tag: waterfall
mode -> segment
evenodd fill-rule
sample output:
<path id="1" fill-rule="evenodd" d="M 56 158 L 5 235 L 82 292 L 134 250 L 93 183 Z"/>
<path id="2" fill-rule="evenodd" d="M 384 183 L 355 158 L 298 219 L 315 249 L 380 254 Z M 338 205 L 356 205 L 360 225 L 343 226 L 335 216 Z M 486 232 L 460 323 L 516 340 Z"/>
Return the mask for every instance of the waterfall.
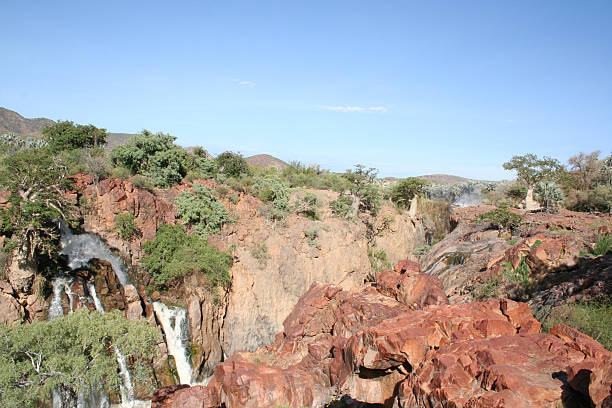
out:
<path id="1" fill-rule="evenodd" d="M 71 289 L 72 279 L 68 279 L 63 277 L 57 277 L 52 280 L 53 292 L 53 297 L 51 301 L 48 313 L 48 320 L 52 320 L 56 318 L 65 315 L 62 307 L 62 293 L 66 293 L 69 300 L 70 309 L 71 313 L 74 309 L 74 294 Z"/>
<path id="2" fill-rule="evenodd" d="M 169 354 L 173 356 L 181 384 L 187 384 L 191 385 L 193 380 L 193 372 L 188 354 L 186 345 L 189 339 L 189 332 L 188 321 L 185 309 L 178 307 L 171 308 L 160 302 L 154 302 L 153 305 L 154 310 L 162 326 L 165 336 Z"/>
<path id="3" fill-rule="evenodd" d="M 122 261 L 120 257 L 114 254 L 106 245 L 101 238 L 93 234 L 86 233 L 82 234 L 74 234 L 71 230 L 65 223 L 60 222 L 60 245 L 61 249 L 60 253 L 68 257 L 68 267 L 72 270 L 86 266 L 91 259 L 96 258 L 106 261 L 110 263 L 118 279 L 123 286 L 130 283 Z"/>
<path id="4" fill-rule="evenodd" d="M 120 374 L 122 378 L 122 383 L 120 387 L 121 398 L 123 406 L 132 406 L 134 402 L 134 391 L 130 373 L 128 369 L 125 357 L 121 352 L 118 347 L 114 346 L 113 347 L 115 355 L 120 368 Z M 103 314 L 104 310 L 103 306 L 97 295 L 95 287 L 92 283 L 88 283 L 87 285 L 89 293 L 92 299 L 97 311 Z"/>

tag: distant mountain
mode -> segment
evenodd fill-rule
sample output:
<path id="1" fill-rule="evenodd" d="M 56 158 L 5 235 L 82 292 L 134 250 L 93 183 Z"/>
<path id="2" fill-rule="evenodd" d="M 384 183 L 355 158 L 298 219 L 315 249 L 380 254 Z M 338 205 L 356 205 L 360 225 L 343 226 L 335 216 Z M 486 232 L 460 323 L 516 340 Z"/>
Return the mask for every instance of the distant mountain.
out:
<path id="1" fill-rule="evenodd" d="M 445 174 L 434 174 L 432 175 L 428 175 L 418 176 L 418 178 L 424 180 L 437 184 L 459 184 L 470 181 L 478 181 L 458 176 L 451 175 Z"/>
<path id="2" fill-rule="evenodd" d="M 8 109 L 0 107 L 0 134 L 9 133 L 25 136 L 41 137 L 42 133 L 42 129 L 55 123 L 53 120 L 45 118 L 25 118 L 18 113 Z"/>
<path id="3" fill-rule="evenodd" d="M 287 163 L 277 158 L 267 154 L 260 154 L 244 158 L 250 166 L 261 168 L 269 168 L 274 167 L 278 169 L 278 170 L 282 170 L 288 166 Z"/>
<path id="4" fill-rule="evenodd" d="M 107 133 L 106 143 L 105 150 L 109 151 L 113 148 L 117 146 L 125 144 L 131 137 L 135 136 L 135 134 L 119 133 Z"/>

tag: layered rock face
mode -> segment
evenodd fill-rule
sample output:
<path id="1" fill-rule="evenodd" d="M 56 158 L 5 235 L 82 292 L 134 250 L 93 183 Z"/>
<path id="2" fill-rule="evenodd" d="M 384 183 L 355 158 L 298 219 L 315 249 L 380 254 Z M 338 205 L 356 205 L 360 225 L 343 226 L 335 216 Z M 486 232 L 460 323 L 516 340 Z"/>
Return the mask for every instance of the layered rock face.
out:
<path id="1" fill-rule="evenodd" d="M 540 333 L 540 323 L 535 320 L 526 304 L 505 300 L 449 305 L 436 279 L 420 274 L 413 263 L 403 261 L 393 270 L 378 273 L 376 285 L 346 290 L 334 285 L 313 284 L 286 319 L 283 330 L 272 345 L 260 348 L 253 352 L 238 352 L 216 367 L 214 376 L 208 385 L 175 390 L 162 389 L 155 393 L 153 407 L 273 407 L 321 407 L 337 395 L 349 395 L 355 404 L 365 403 L 388 407 L 508 407 L 561 406 L 563 402 L 602 406 L 612 402 L 610 368 L 612 355 L 597 342 L 561 324 L 547 334 Z"/>

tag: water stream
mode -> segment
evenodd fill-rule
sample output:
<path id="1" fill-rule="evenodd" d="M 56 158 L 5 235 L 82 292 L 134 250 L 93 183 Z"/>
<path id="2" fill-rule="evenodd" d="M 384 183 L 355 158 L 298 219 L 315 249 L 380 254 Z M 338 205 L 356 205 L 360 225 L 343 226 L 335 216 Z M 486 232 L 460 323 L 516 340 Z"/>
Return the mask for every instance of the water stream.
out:
<path id="1" fill-rule="evenodd" d="M 87 233 L 81 234 L 75 234 L 63 221 L 60 225 L 61 236 L 60 237 L 60 245 L 61 249 L 60 253 L 68 257 L 68 267 L 73 270 L 86 266 L 91 259 L 97 258 L 106 261 L 110 263 L 118 279 L 123 286 L 130 283 L 123 263 L 120 257 L 112 253 L 101 238 L 94 234 Z"/>
<path id="2" fill-rule="evenodd" d="M 475 247 L 468 251 L 460 251 L 450 252 L 446 253 L 440 257 L 422 273 L 429 274 L 436 270 L 437 266 L 442 262 L 446 261 L 450 257 L 461 257 L 461 261 L 448 266 L 454 266 L 463 264 L 472 254 L 479 252 L 488 248 L 489 244 L 484 245 Z"/>
<path id="3" fill-rule="evenodd" d="M 189 325 L 185 309 L 178 307 L 171 308 L 160 302 L 154 302 L 153 307 L 158 319 L 162 326 L 165 336 L 169 354 L 173 356 L 179 378 L 181 384 L 187 384 L 191 385 L 193 381 L 193 372 L 189 357 L 187 346 L 189 343 Z"/>
<path id="4" fill-rule="evenodd" d="M 67 225 L 61 222 L 60 227 L 61 234 L 60 239 L 61 254 L 67 256 L 68 266 L 71 271 L 86 266 L 92 258 L 96 258 L 104 260 L 110 263 L 120 283 L 124 285 L 128 283 L 128 277 L 120 257 L 113 254 L 100 238 L 93 234 L 74 234 Z M 134 390 L 132 381 L 125 357 L 118 348 L 114 346 L 114 351 L 119 367 L 119 371 L 122 381 L 120 389 L 122 408 L 132 408 L 150 405 L 148 401 L 139 401 L 134 399 Z M 66 277 L 55 277 L 53 281 L 53 297 L 51 301 L 48 316 L 49 321 L 64 315 L 62 304 L 62 293 L 66 294 L 69 300 L 71 313 L 74 309 L 74 294 L 71 289 L 73 279 Z M 110 408 L 109 397 L 102 387 L 92 387 L 90 392 L 80 394 L 75 404 L 79 408 Z M 73 407 L 75 402 L 73 398 L 66 396 L 59 390 L 54 390 L 53 395 L 53 408 Z M 104 309 L 93 284 L 88 282 L 87 287 L 91 299 L 81 299 L 82 304 L 88 301 L 93 303 L 98 312 L 104 313 Z"/>

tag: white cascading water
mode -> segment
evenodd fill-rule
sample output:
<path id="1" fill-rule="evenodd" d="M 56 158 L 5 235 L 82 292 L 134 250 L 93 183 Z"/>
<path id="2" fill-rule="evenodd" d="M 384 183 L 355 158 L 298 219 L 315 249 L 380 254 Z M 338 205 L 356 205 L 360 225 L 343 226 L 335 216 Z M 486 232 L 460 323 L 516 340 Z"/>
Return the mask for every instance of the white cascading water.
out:
<path id="1" fill-rule="evenodd" d="M 106 245 L 101 238 L 93 234 L 86 233 L 82 234 L 74 234 L 71 230 L 65 223 L 60 222 L 60 245 L 61 249 L 60 253 L 68 257 L 68 267 L 72 270 L 86 266 L 91 259 L 97 258 L 111 263 L 113 269 L 118 279 L 123 286 L 129 283 L 127 274 L 122 261 L 120 257 L 114 254 Z"/>
<path id="2" fill-rule="evenodd" d="M 128 283 L 128 277 L 120 257 L 113 254 L 100 238 L 92 234 L 74 234 L 65 223 L 60 223 L 60 253 L 67 256 L 68 267 L 72 270 L 86 266 L 92 258 L 96 258 L 104 260 L 110 263 L 120 283 L 124 285 Z M 121 408 L 133 408 L 150 406 L 150 402 L 135 400 L 133 385 L 125 357 L 118 348 L 114 348 L 122 380 L 121 391 Z M 71 289 L 72 279 L 64 277 L 56 277 L 53 281 L 53 297 L 51 302 L 48 316 L 50 320 L 63 315 L 62 302 L 62 293 L 66 293 L 69 300 L 71 313 L 73 309 L 73 303 L 74 295 Z M 78 395 L 77 408 L 106 408 L 110 406 L 108 395 L 104 392 L 103 387 L 97 388 L 92 387 L 91 392 Z M 104 309 L 93 284 L 88 283 L 88 290 L 95 307 L 100 313 L 104 313 Z M 53 408 L 61 408 L 67 406 L 59 391 L 53 391 Z"/>
<path id="3" fill-rule="evenodd" d="M 171 308 L 160 302 L 154 302 L 153 307 L 156 315 L 162 326 L 165 336 L 169 354 L 173 356 L 179 378 L 181 384 L 187 384 L 192 385 L 193 377 L 193 371 L 188 354 L 186 345 L 189 339 L 189 327 L 185 309 L 178 307 Z"/>
<path id="4" fill-rule="evenodd" d="M 122 378 L 122 383 L 120 387 L 122 406 L 127 407 L 133 406 L 134 402 L 134 391 L 130 373 L 128 369 L 125 357 L 118 348 L 114 346 L 114 352 L 120 368 L 120 374 Z M 91 282 L 87 284 L 89 293 L 92 299 L 97 311 L 103 314 L 104 310 L 103 306 L 97 295 L 95 287 Z"/>

